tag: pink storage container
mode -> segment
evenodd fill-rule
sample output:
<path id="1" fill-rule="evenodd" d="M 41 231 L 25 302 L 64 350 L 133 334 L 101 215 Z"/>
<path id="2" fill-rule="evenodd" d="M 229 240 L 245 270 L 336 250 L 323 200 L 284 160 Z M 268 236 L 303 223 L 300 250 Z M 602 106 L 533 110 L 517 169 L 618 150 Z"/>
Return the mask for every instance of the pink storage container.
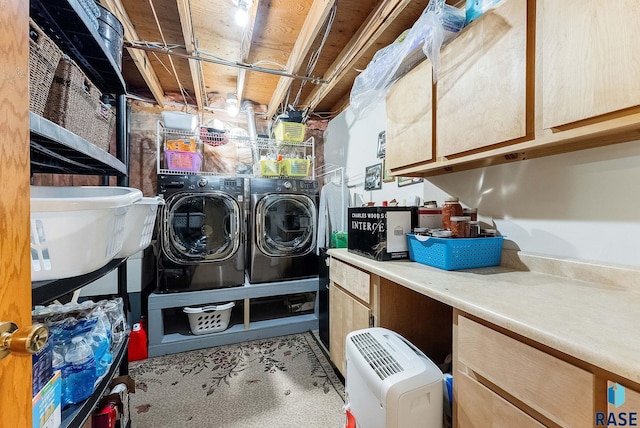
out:
<path id="1" fill-rule="evenodd" d="M 165 150 L 166 163 L 169 170 L 188 171 L 200 171 L 202 160 L 202 155 L 197 152 L 189 152 L 173 150 Z"/>

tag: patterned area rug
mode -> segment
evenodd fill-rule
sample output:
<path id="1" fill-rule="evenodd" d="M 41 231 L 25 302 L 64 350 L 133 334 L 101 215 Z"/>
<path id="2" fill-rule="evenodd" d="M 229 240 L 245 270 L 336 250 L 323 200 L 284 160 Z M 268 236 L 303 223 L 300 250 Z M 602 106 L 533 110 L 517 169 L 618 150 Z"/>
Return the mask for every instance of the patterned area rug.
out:
<path id="1" fill-rule="evenodd" d="M 312 334 L 304 333 L 210 348 L 154 358 L 130 363 L 129 371 L 136 383 L 136 393 L 129 396 L 133 428 L 195 427 L 202 428 L 248 428 L 252 427 L 269 428 L 340 428 L 344 427 L 344 388 Z"/>

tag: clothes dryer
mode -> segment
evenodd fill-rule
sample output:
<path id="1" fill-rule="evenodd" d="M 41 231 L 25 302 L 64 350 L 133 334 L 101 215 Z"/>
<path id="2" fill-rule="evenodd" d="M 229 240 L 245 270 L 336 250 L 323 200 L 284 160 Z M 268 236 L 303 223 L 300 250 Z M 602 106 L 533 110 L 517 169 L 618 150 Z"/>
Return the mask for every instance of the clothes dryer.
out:
<path id="1" fill-rule="evenodd" d="M 252 179 L 250 185 L 250 232 L 248 248 L 248 277 L 250 283 L 276 282 L 280 281 L 313 277 L 318 275 L 318 264 L 315 252 L 317 233 L 318 183 L 314 180 L 282 179 Z"/>
<path id="2" fill-rule="evenodd" d="M 158 292 L 174 292 L 231 287 L 243 285 L 245 277 L 245 262 L 247 179 L 239 177 L 224 177 L 193 175 L 158 175 L 158 193 L 164 197 L 166 203 L 160 216 L 159 237 L 160 250 L 158 260 Z"/>

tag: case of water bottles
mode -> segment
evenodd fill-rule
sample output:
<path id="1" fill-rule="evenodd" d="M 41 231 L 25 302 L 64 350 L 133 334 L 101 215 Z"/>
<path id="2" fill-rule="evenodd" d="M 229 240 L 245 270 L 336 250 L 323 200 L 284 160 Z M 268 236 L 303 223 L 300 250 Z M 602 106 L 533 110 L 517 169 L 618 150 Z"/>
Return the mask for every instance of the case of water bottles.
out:
<path id="1" fill-rule="evenodd" d="M 122 298 L 103 300 L 98 302 L 86 301 L 82 303 L 54 304 L 45 307 L 37 306 L 32 313 L 33 321 L 48 325 L 51 345 L 46 354 L 40 354 L 34 358 L 34 379 L 48 379 L 54 371 L 60 370 L 62 383 L 62 407 L 82 402 L 92 395 L 95 386 L 107 373 L 113 361 L 113 354 L 126 337 L 129 328 L 125 318 Z"/>
<path id="2" fill-rule="evenodd" d="M 61 402 L 61 375 L 60 371 L 56 371 L 51 377 L 35 394 L 32 400 L 32 428 L 55 428 L 60 426 L 62 421 Z"/>

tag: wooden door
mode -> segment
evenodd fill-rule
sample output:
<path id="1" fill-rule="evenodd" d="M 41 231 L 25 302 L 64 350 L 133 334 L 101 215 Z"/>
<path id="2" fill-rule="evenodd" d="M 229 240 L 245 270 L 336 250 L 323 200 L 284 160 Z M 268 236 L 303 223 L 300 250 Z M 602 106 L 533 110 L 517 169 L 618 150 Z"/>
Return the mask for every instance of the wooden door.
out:
<path id="1" fill-rule="evenodd" d="M 20 328 L 31 325 L 31 289 L 29 251 L 29 151 L 28 32 L 29 2 L 24 0 L 7 0 L 2 2 L 2 10 L 0 14 L 0 27 L 3 33 L 0 39 L 0 51 L 3 51 L 0 82 L 0 127 L 2 138 L 0 147 L 0 321 L 16 323 Z M 0 427 L 31 427 L 31 356 L 17 356 L 9 353 L 0 363 Z"/>
<path id="2" fill-rule="evenodd" d="M 329 307 L 330 313 L 329 317 L 330 323 L 329 329 L 330 343 L 330 356 L 332 361 L 343 375 L 346 376 L 346 365 L 345 342 L 347 334 L 353 331 L 369 327 L 369 320 L 370 312 L 369 308 L 350 296 L 333 282 L 331 282 L 329 293 L 330 298 Z"/>

